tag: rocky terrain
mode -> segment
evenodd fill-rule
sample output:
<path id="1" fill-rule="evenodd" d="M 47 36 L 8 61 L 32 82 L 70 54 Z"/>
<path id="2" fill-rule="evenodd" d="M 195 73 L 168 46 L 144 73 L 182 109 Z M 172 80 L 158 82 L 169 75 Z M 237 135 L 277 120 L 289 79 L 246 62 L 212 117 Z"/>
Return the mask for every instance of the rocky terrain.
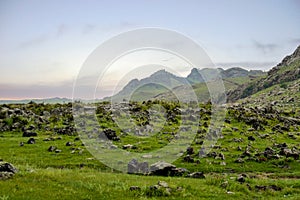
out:
<path id="1" fill-rule="evenodd" d="M 79 102 L 59 104 L 50 104 L 30 102 L 23 104 L 0 104 L 0 198 L 25 196 L 29 198 L 47 198 L 70 195 L 79 195 L 79 199 L 90 199 L 98 197 L 109 198 L 120 198 L 119 194 L 123 193 L 125 199 L 140 198 L 155 198 L 194 199 L 200 196 L 205 198 L 206 191 L 213 189 L 216 198 L 232 197 L 241 199 L 266 197 L 271 199 L 286 198 L 298 199 L 300 192 L 300 113 L 299 46 L 295 52 L 287 57 L 264 77 L 254 77 L 258 72 L 233 69 L 220 71 L 224 79 L 225 86 L 229 90 L 229 100 L 233 102 L 223 106 L 225 113 L 223 121 L 216 132 L 209 129 L 215 124 L 212 117 L 213 106 L 210 101 L 188 102 L 168 101 L 158 97 L 143 101 L 133 101 L 118 103 L 104 101 L 95 103 Z M 115 160 L 121 166 L 125 166 L 125 170 L 128 174 L 120 174 L 124 169 L 116 167 L 113 170 L 95 158 L 91 146 L 97 151 L 121 149 L 127 156 L 113 157 L 108 153 L 106 159 Z M 176 153 L 177 158 L 173 163 L 163 158 L 163 154 L 154 152 L 172 143 L 192 137 L 191 142 L 186 146 L 180 144 Z M 207 141 L 217 140 L 215 144 L 210 146 L 210 151 L 206 152 L 204 147 Z M 197 94 L 201 94 L 202 83 L 194 83 L 193 88 L 198 90 Z M 141 81 L 134 80 L 127 87 L 133 89 Z M 129 157 L 130 153 L 140 153 L 135 158 Z M 177 78 L 178 84 L 187 79 Z M 177 89 L 184 92 L 183 86 L 179 85 Z M 46 194 L 37 191 L 52 191 Z M 166 72 L 158 72 L 154 77 Z M 192 81 L 194 75 L 187 77 Z M 192 74 L 198 73 L 194 68 Z M 249 81 L 245 84 L 243 77 Z M 35 191 L 27 189 L 35 187 Z M 229 85 L 235 85 L 235 89 Z M 199 191 L 199 187 L 204 189 Z"/>
<path id="2" fill-rule="evenodd" d="M 281 63 L 271 69 L 268 73 L 266 77 L 258 78 L 257 79 L 257 80 L 251 82 L 243 85 L 243 86 L 231 91 L 229 91 L 227 97 L 229 102 L 237 101 L 239 99 L 247 97 L 252 95 L 258 92 L 279 84 L 284 87 L 284 85 L 288 84 L 289 82 L 296 81 L 300 78 L 300 46 L 298 46 L 294 53 L 284 58 Z"/>

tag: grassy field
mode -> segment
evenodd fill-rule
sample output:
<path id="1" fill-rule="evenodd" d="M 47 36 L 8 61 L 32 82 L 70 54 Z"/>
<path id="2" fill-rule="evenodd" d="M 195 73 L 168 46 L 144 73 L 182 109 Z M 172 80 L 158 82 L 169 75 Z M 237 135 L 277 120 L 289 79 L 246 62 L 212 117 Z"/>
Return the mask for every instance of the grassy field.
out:
<path id="1" fill-rule="evenodd" d="M 299 199 L 300 193 L 300 170 L 299 159 L 280 155 L 279 159 L 267 158 L 261 154 L 268 146 L 279 152 L 273 144 L 287 143 L 288 147 L 298 149 L 300 144 L 299 134 L 299 125 L 290 126 L 288 131 L 282 132 L 274 131 L 274 126 L 279 125 L 283 127 L 284 123 L 263 114 L 262 115 L 250 110 L 228 109 L 222 133 L 222 137 L 211 151 L 218 155 L 221 153 L 225 156 L 225 160 L 209 155 L 201 159 L 195 154 L 191 155 L 193 162 L 187 162 L 183 159 L 186 153 L 173 163 L 178 167 L 183 167 L 192 172 L 200 171 L 205 173 L 205 179 L 200 179 L 181 177 L 171 177 L 132 175 L 120 173 L 107 167 L 92 156 L 76 135 L 63 135 L 44 130 L 43 126 L 58 127 L 63 127 L 69 115 L 67 114 L 59 118 L 50 117 L 49 124 L 42 125 L 41 129 L 37 131 L 36 144 L 27 144 L 28 137 L 22 137 L 22 130 L 0 132 L 0 159 L 13 164 L 19 171 L 10 179 L 0 181 L 0 199 L 134 199 L 243 199 Z M 128 151 L 145 152 L 150 152 L 155 148 L 161 148 L 170 138 L 169 132 L 175 128 L 181 119 L 179 118 L 151 137 L 145 138 L 145 142 L 128 135 L 122 135 L 120 130 L 116 129 L 121 141 L 114 142 L 118 147 L 130 143 L 138 147 Z M 201 130 L 191 145 L 197 153 L 201 147 L 199 141 L 203 140 L 203 136 L 207 129 L 205 122 L 209 123 L 209 104 L 201 106 L 207 111 L 201 113 Z M 38 114 L 47 110 L 52 110 L 59 106 L 68 108 L 66 105 L 24 105 L 29 109 Z M 113 127 L 114 123 L 110 118 L 111 113 L 102 111 L 98 117 L 106 120 L 102 122 L 104 127 Z M 169 190 L 152 190 L 151 186 L 156 185 L 160 180 L 169 183 Z M 247 118 L 254 118 L 264 124 L 262 129 L 253 130 L 253 125 L 247 122 Z M 143 104 L 136 104 L 135 110 L 138 106 L 142 109 L 132 118 L 138 120 L 147 106 Z M 281 114 L 293 118 L 297 117 L 299 110 Z M 56 153 L 47 151 L 51 145 L 62 151 Z M 243 157 L 243 153 L 248 147 L 251 155 Z M 130 186 L 138 186 L 141 190 L 131 191 Z M 241 175 L 245 177 L 245 182 L 236 181 Z M 245 162 L 239 163 L 234 162 L 242 156 Z M 4 123 L 11 124 L 14 123 L 7 118 Z M 255 137 L 255 141 L 248 141 L 249 136 Z M 137 123 L 144 123 L 147 119 L 143 118 Z M 173 104 L 166 104 L 165 107 L 172 107 Z M 30 126 L 34 122 L 30 121 L 26 126 Z M 24 146 L 19 146 L 20 142 L 25 142 Z M 21 106 L 15 105 L 14 109 Z M 243 119 L 239 115 L 247 117 Z M 262 136 L 268 134 L 267 138 Z M 295 134 L 291 138 L 290 134 Z M 70 146 L 65 145 L 69 142 Z"/>

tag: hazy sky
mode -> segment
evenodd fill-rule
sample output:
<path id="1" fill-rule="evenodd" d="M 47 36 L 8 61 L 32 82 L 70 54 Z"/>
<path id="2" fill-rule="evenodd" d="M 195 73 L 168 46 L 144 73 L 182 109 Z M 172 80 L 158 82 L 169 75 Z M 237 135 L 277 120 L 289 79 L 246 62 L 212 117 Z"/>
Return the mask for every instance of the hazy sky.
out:
<path id="1" fill-rule="evenodd" d="M 22 0 L 0 0 L 0 99 L 7 99 L 59 97 L 72 97 L 72 86 L 81 66 L 91 52 L 104 41 L 115 35 L 128 30 L 145 27 L 159 27 L 174 30 L 184 34 L 198 42 L 204 49 L 214 63 L 218 66 L 227 68 L 239 66 L 249 69 L 260 69 L 267 70 L 278 63 L 286 55 L 291 54 L 300 43 L 300 1 L 294 0 L 268 0 L 260 1 L 224 0 L 196 1 L 155 0 L 117 1 L 111 0 L 107 1 L 79 0 Z M 109 94 L 110 87 L 103 94 Z"/>

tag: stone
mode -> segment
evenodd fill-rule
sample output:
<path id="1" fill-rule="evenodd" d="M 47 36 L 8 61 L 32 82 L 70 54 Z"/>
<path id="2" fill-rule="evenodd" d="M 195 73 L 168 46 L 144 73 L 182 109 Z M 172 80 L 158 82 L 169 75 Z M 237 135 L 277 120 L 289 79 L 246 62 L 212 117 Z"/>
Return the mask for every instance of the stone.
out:
<path id="1" fill-rule="evenodd" d="M 133 145 L 129 144 L 125 145 L 124 144 L 122 148 L 125 149 L 132 149 Z"/>
<path id="2" fill-rule="evenodd" d="M 160 162 L 157 162 L 151 165 L 150 168 L 151 174 L 156 175 L 167 176 L 171 175 L 173 170 L 177 167 L 169 163 L 162 161 L 158 161 Z"/>
<path id="3" fill-rule="evenodd" d="M 35 144 L 36 142 L 34 138 L 30 138 L 27 142 L 27 144 Z"/>
<path id="4" fill-rule="evenodd" d="M 146 162 L 139 162 L 135 159 L 133 159 L 128 163 L 127 168 L 129 174 L 142 173 L 144 174 L 149 172 L 149 164 Z"/>
<path id="5" fill-rule="evenodd" d="M 188 174 L 188 177 L 194 178 L 198 178 L 201 179 L 205 178 L 205 176 L 203 172 L 193 172 L 195 173 Z"/>
<path id="6" fill-rule="evenodd" d="M 138 186 L 130 186 L 129 190 L 132 191 L 140 191 L 142 189 Z"/>
<path id="7" fill-rule="evenodd" d="M 2 162 L 1 160 L 0 165 L 0 172 L 9 172 L 14 174 L 17 173 L 18 170 L 10 163 L 6 162 Z"/>
<path id="8" fill-rule="evenodd" d="M 248 139 L 250 141 L 255 141 L 255 138 L 253 136 L 249 136 Z"/>
<path id="9" fill-rule="evenodd" d="M 219 158 L 220 156 L 221 160 L 225 160 L 225 157 L 223 153 L 219 153 Z"/>
<path id="10" fill-rule="evenodd" d="M 118 141 L 121 139 L 116 135 L 116 131 L 115 131 L 111 129 L 106 129 L 101 133 L 100 133 L 99 137 L 102 139 L 106 139 L 114 141 Z"/>
<path id="11" fill-rule="evenodd" d="M 53 152 L 58 148 L 55 146 L 50 146 L 48 149 L 49 152 Z"/>
<path id="12" fill-rule="evenodd" d="M 188 147 L 186 151 L 187 153 L 187 154 L 191 155 L 194 154 L 194 149 L 192 147 Z"/>
<path id="13" fill-rule="evenodd" d="M 233 162 L 238 163 L 244 163 L 244 160 L 242 158 L 238 158 Z"/>
<path id="14" fill-rule="evenodd" d="M 245 177 L 241 175 L 237 178 L 237 180 L 238 182 L 243 183 L 245 182 Z"/>
<path id="15" fill-rule="evenodd" d="M 25 132 L 24 130 L 22 137 L 33 137 L 37 136 L 37 133 L 36 132 L 32 132 L 27 130 Z"/>
<path id="16" fill-rule="evenodd" d="M 0 172 L 0 180 L 5 180 L 10 178 L 13 177 L 14 173 L 10 172 Z"/>
<path id="17" fill-rule="evenodd" d="M 186 156 L 182 159 L 186 162 L 193 163 L 194 161 L 194 159 L 189 155 Z"/>
<path id="18" fill-rule="evenodd" d="M 72 146 L 74 144 L 70 142 L 68 142 L 67 141 L 66 146 Z"/>
<path id="19" fill-rule="evenodd" d="M 56 148 L 55 153 L 59 153 L 63 151 L 59 149 L 57 149 Z"/>
<path id="20" fill-rule="evenodd" d="M 225 166 L 226 166 L 226 162 L 220 162 L 220 165 Z"/>
<path id="21" fill-rule="evenodd" d="M 168 188 L 169 187 L 167 182 L 163 181 L 158 181 L 158 185 L 164 187 L 164 188 Z"/>

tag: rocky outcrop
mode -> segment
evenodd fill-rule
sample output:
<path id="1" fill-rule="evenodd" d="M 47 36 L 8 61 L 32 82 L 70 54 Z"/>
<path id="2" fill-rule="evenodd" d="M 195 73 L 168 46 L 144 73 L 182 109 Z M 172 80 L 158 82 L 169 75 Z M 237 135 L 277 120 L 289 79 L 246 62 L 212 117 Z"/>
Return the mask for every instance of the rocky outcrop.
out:
<path id="1" fill-rule="evenodd" d="M 230 91 L 228 91 L 227 96 L 227 101 L 229 102 L 233 102 L 239 99 L 247 97 L 260 91 L 270 87 L 277 84 L 281 84 L 299 79 L 300 77 L 300 45 L 295 51 L 294 53 L 284 58 L 281 63 L 274 67 L 268 72 L 267 76 L 249 83 L 243 85 L 234 90 Z"/>

